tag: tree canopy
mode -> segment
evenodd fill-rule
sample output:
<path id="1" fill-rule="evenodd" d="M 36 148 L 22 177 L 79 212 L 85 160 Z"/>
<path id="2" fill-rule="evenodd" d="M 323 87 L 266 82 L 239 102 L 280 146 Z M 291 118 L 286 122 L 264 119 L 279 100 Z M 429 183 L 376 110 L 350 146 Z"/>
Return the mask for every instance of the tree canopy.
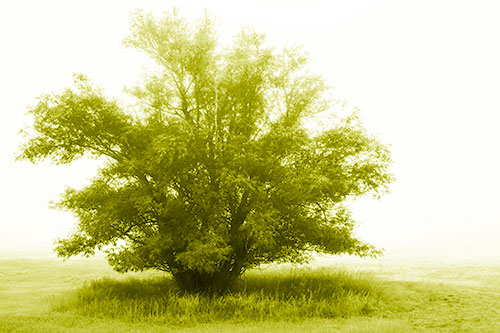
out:
<path id="1" fill-rule="evenodd" d="M 27 138 L 18 158 L 35 162 L 45 159 L 66 164 L 84 156 L 104 159 L 103 165 L 90 184 L 81 189 L 67 189 L 57 207 L 73 212 L 79 222 L 75 231 L 66 238 L 57 241 L 56 251 L 62 258 L 79 254 L 92 255 L 97 249 L 107 251 L 109 263 L 118 271 L 157 269 L 170 272 L 179 286 L 188 291 L 222 292 L 249 267 L 277 261 L 300 262 L 309 251 L 337 254 L 375 255 L 378 250 L 353 236 L 354 222 L 345 202 L 351 198 L 366 194 L 381 195 L 393 178 L 387 170 L 391 161 L 388 149 L 362 127 L 355 115 L 324 123 L 322 131 L 311 131 L 305 126 L 308 119 L 320 116 L 332 107 L 325 95 L 328 89 L 320 76 L 310 74 L 307 69 L 308 57 L 298 48 L 277 49 L 266 46 L 264 36 L 247 29 L 237 35 L 231 47 L 221 48 L 217 42 L 213 20 L 207 16 L 191 25 L 174 11 L 160 18 L 139 11 L 134 15 L 129 36 L 124 41 L 125 45 L 147 53 L 157 64 L 157 70 L 146 75 L 143 82 L 127 90 L 138 101 L 133 107 L 122 106 L 82 75 L 75 75 L 75 86 L 61 92 L 43 95 L 29 111 L 35 121 L 26 131 Z"/>

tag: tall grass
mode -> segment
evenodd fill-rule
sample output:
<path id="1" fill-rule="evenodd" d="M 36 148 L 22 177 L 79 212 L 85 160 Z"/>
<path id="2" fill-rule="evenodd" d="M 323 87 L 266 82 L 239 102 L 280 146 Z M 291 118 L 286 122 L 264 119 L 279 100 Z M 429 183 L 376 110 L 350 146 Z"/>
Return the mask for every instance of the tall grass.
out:
<path id="1" fill-rule="evenodd" d="M 248 272 L 228 295 L 214 298 L 184 295 L 178 291 L 169 277 L 157 272 L 129 273 L 122 275 L 112 271 L 103 258 L 75 259 L 65 262 L 49 259 L 0 260 L 0 332 L 165 332 L 173 329 L 185 332 L 331 332 L 410 332 L 415 331 L 500 332 L 500 265 L 468 265 L 464 266 L 430 263 L 421 264 L 402 260 L 386 263 L 364 262 L 361 268 L 358 261 L 346 261 L 321 268 L 294 268 L 290 265 L 273 266 Z M 348 273 L 362 270 L 370 273 Z"/>
<path id="2" fill-rule="evenodd" d="M 62 312 L 69 311 L 88 316 L 135 321 L 144 321 L 178 325 L 229 321 L 234 322 L 263 320 L 282 321 L 302 320 L 308 318 L 327 318 L 366 315 L 376 311 L 383 303 L 383 293 L 374 278 L 358 273 L 349 273 L 325 268 L 311 269 L 283 269 L 264 272 L 257 270 L 246 273 L 228 294 L 221 296 L 210 296 L 184 294 L 176 288 L 170 277 L 151 277 L 147 279 L 132 278 L 123 280 L 118 280 L 106 278 L 88 283 L 73 293 L 53 300 L 53 309 Z"/>

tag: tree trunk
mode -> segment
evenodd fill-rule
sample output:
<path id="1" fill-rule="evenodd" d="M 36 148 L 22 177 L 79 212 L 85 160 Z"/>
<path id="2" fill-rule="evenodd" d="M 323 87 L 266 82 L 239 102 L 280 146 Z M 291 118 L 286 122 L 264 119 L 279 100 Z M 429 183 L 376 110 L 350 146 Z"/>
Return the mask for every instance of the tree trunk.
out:
<path id="1" fill-rule="evenodd" d="M 182 270 L 174 273 L 173 274 L 174 279 L 178 287 L 182 290 L 189 293 L 201 293 L 211 295 L 219 295 L 225 293 L 232 284 L 236 280 L 237 276 L 235 276 L 229 271 L 217 271 L 212 273 L 200 272 L 193 270 Z"/>

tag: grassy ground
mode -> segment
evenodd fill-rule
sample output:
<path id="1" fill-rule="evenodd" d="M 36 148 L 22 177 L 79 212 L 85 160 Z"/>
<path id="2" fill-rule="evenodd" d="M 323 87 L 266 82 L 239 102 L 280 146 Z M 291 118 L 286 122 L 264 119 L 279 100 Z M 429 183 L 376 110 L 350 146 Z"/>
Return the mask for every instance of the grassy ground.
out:
<path id="1" fill-rule="evenodd" d="M 271 266 L 249 272 L 229 295 L 212 298 L 180 294 L 167 276 L 153 272 L 121 275 L 112 271 L 102 258 L 75 259 L 64 262 L 54 259 L 0 259 L 0 332 L 161 332 L 175 330 L 190 332 L 265 332 L 269 331 L 286 332 L 294 331 L 313 332 L 402 332 L 423 331 L 500 332 L 500 265 L 487 264 L 445 263 L 397 259 L 357 260 L 350 258 L 339 258 L 302 267 L 294 267 L 287 265 Z"/>

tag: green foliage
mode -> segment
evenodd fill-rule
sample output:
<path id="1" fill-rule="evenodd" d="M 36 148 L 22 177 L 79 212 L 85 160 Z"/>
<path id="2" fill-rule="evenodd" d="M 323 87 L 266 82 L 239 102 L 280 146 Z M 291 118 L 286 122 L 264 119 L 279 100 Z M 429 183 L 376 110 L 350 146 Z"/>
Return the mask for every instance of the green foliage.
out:
<path id="1" fill-rule="evenodd" d="M 75 87 L 58 94 L 44 95 L 30 111 L 34 118 L 33 126 L 26 131 L 27 139 L 19 157 L 34 162 L 45 159 L 60 163 L 68 163 L 83 156 L 102 158 L 106 161 L 98 174 L 88 186 L 80 190 L 68 189 L 57 207 L 74 212 L 79 222 L 76 231 L 66 239 L 59 240 L 56 251 L 65 258 L 81 253 L 91 256 L 97 248 L 107 251 L 110 264 L 118 271 L 158 269 L 172 273 L 179 285 L 187 290 L 216 292 L 223 291 L 248 268 L 273 261 L 302 261 L 309 249 L 329 253 L 372 255 L 379 253 L 372 246 L 352 237 L 354 222 L 344 203 L 351 198 L 366 194 L 381 195 L 393 178 L 387 171 L 390 159 L 388 150 L 364 130 L 355 115 L 328 125 L 325 131 L 315 134 L 305 128 L 305 121 L 329 109 L 325 85 L 321 78 L 306 71 L 307 57 L 298 49 L 275 50 L 265 46 L 264 36 L 245 30 L 236 37 L 232 47 L 222 51 L 218 48 L 212 21 L 206 16 L 193 27 L 174 12 L 160 19 L 141 13 L 135 15 L 126 45 L 145 52 L 158 63 L 158 71 L 147 75 L 143 83 L 128 90 L 136 98 L 141 113 L 134 115 L 115 101 L 107 98 L 82 75 L 75 76 Z"/>

